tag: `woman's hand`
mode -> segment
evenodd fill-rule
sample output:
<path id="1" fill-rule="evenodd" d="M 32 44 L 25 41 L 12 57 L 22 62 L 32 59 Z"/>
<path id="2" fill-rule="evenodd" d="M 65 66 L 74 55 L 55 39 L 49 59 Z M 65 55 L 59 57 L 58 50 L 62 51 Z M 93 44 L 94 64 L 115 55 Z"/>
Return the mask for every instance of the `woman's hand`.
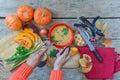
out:
<path id="1" fill-rule="evenodd" d="M 41 61 L 45 52 L 47 51 L 48 47 L 43 48 L 42 50 L 38 51 L 35 53 L 29 56 L 29 57 L 26 62 L 26 64 L 27 64 L 32 67 L 35 68 Z"/>
<path id="2" fill-rule="evenodd" d="M 66 48 L 66 49 L 62 55 L 61 56 L 61 52 L 64 50 L 62 50 L 57 54 L 57 58 L 54 64 L 54 70 L 60 70 L 63 66 L 69 59 L 71 54 L 71 50 L 69 53 L 69 48 Z"/>

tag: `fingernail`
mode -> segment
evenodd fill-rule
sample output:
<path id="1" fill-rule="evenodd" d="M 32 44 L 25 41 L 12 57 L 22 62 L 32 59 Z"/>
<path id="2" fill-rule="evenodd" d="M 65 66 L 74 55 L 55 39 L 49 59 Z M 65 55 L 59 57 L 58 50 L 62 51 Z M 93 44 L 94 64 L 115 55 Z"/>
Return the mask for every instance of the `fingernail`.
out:
<path id="1" fill-rule="evenodd" d="M 65 50 L 70 47 L 68 46 L 64 48 Z"/>
<path id="2" fill-rule="evenodd" d="M 67 49 L 69 50 L 70 48 L 68 45 Z"/>
<path id="3" fill-rule="evenodd" d="M 69 53 L 70 50 L 70 47 L 66 47 L 66 49 Z"/>
<path id="4" fill-rule="evenodd" d="M 66 51 L 70 50 L 68 49 L 70 48 L 66 48 Z"/>

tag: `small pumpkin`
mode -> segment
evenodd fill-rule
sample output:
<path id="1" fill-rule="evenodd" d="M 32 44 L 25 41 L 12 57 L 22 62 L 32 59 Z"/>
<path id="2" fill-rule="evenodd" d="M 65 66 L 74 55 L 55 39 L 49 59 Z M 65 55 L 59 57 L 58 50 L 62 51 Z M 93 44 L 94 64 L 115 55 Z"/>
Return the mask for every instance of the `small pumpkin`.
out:
<path id="1" fill-rule="evenodd" d="M 31 34 L 22 32 L 18 35 L 30 38 L 32 42 L 35 42 L 34 36 Z"/>
<path id="2" fill-rule="evenodd" d="M 37 34 L 33 32 L 33 30 L 29 28 L 25 28 L 23 32 L 26 33 L 28 33 L 34 36 L 35 41 L 38 41 L 38 35 Z"/>
<path id="3" fill-rule="evenodd" d="M 36 23 L 43 26 L 47 25 L 51 22 L 52 18 L 52 14 L 50 10 L 46 8 L 37 8 L 35 11 L 34 15 L 34 19 L 35 23 Z"/>
<path id="4" fill-rule="evenodd" d="M 12 15 L 8 15 L 5 19 L 5 24 L 9 29 L 14 30 L 20 30 L 22 27 L 22 23 L 19 18 L 15 15 L 11 14 Z"/>
<path id="5" fill-rule="evenodd" d="M 25 22 L 26 22 L 30 21 L 33 17 L 34 13 L 34 11 L 32 7 L 27 5 L 22 5 L 18 7 L 17 11 L 17 15 L 20 19 L 21 20 Z"/>
<path id="6" fill-rule="evenodd" d="M 22 46 L 27 48 L 31 48 L 32 44 L 33 44 L 31 40 L 29 38 L 22 36 L 17 36 L 14 40 L 17 44 L 22 45 Z"/>

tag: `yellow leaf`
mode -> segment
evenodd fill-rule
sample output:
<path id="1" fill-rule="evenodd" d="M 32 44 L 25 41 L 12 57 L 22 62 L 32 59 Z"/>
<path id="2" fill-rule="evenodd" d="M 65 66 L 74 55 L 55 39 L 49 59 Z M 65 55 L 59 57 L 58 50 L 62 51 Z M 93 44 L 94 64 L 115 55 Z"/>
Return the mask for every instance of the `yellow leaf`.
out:
<path id="1" fill-rule="evenodd" d="M 101 29 L 101 23 L 98 19 L 95 24 L 98 29 Z"/>
<path id="2" fill-rule="evenodd" d="M 82 71 L 83 73 L 87 73 L 90 72 L 93 66 L 92 62 L 88 67 L 82 67 Z"/>
<path id="3" fill-rule="evenodd" d="M 102 31 L 105 32 L 107 27 L 107 23 L 104 23 L 103 27 L 102 25 Z"/>
<path id="4" fill-rule="evenodd" d="M 106 29 L 104 32 L 105 38 L 109 37 L 108 36 L 108 31 Z"/>
<path id="5" fill-rule="evenodd" d="M 80 59 L 79 62 L 82 67 L 86 67 L 87 65 L 86 64 L 90 62 L 92 62 L 92 58 L 88 55 L 87 54 L 83 54 L 83 58 Z"/>
<path id="6" fill-rule="evenodd" d="M 86 60 L 87 59 L 83 58 L 79 60 L 79 62 L 82 67 L 86 67 Z"/>

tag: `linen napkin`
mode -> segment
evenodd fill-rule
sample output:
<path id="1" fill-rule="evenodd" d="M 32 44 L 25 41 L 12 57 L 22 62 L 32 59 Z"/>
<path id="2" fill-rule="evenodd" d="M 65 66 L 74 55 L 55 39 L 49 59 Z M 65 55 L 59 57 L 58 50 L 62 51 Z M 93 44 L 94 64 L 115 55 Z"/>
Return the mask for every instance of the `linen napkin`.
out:
<path id="1" fill-rule="evenodd" d="M 116 72 L 120 70 L 120 54 L 116 54 L 115 51 L 115 49 L 113 48 L 96 48 L 96 49 L 102 57 L 104 61 L 102 64 L 99 62 L 93 53 L 93 51 L 92 53 L 88 47 L 78 47 L 80 53 L 80 57 L 82 57 L 83 54 L 89 54 L 87 55 L 91 56 L 93 64 L 93 66 L 90 72 L 86 73 L 85 76 L 89 79 L 100 79 L 113 78 L 114 72 Z"/>

